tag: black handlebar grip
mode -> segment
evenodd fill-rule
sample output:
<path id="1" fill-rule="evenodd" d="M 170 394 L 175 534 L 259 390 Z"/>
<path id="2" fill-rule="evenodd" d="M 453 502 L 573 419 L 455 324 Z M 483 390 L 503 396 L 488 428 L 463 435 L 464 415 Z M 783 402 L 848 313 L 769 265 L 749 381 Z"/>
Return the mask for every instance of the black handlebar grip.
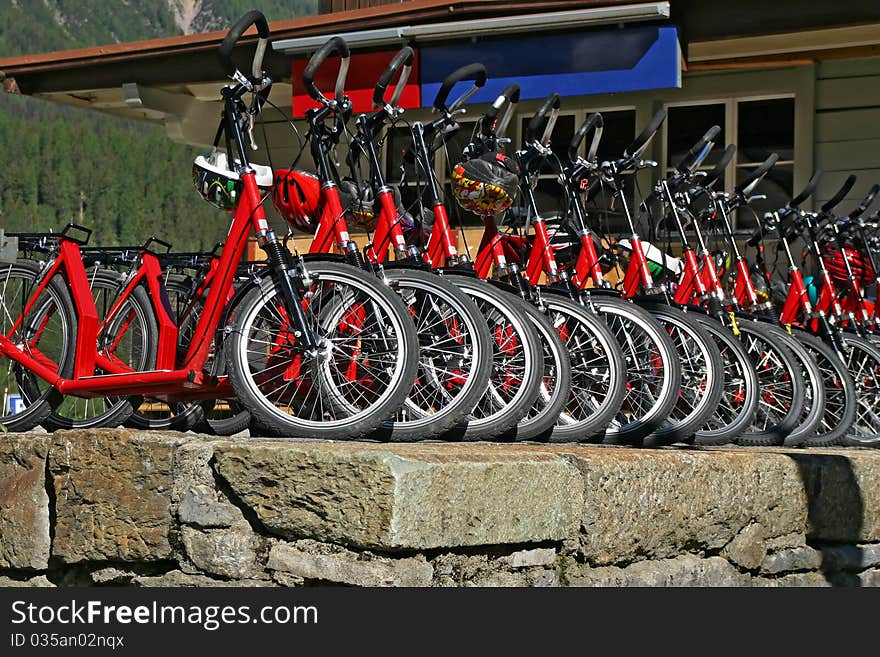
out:
<path id="1" fill-rule="evenodd" d="M 381 107 L 385 105 L 384 96 L 388 86 L 394 76 L 401 67 L 411 67 L 414 60 L 414 52 L 412 48 L 408 46 L 404 46 L 393 58 L 382 74 L 374 88 L 373 101 L 374 107 Z"/>
<path id="2" fill-rule="evenodd" d="M 721 130 L 720 126 L 714 125 L 704 135 L 684 156 L 676 165 L 676 169 L 680 172 L 684 173 L 690 170 L 696 159 L 707 145 L 714 140 Z"/>
<path id="3" fill-rule="evenodd" d="M 484 66 L 478 62 L 461 67 L 448 76 L 443 82 L 434 100 L 433 107 L 441 112 L 446 109 L 446 100 L 452 88 L 459 82 L 473 78 L 475 88 L 481 88 L 485 85 L 487 78 L 487 72 Z"/>
<path id="4" fill-rule="evenodd" d="M 629 147 L 625 150 L 624 157 L 634 156 L 640 154 L 665 120 L 667 113 L 665 107 L 656 113 L 641 134 L 639 134 Z"/>
<path id="5" fill-rule="evenodd" d="M 779 155 L 776 153 L 771 153 L 769 157 L 754 171 L 738 184 L 734 188 L 736 193 L 741 193 L 752 184 L 767 174 L 779 159 Z"/>
<path id="6" fill-rule="evenodd" d="M 735 144 L 731 144 L 727 146 L 720 159 L 712 170 L 707 174 L 702 183 L 703 187 L 708 187 L 721 177 L 737 150 Z"/>
<path id="7" fill-rule="evenodd" d="M 860 203 L 855 210 L 854 210 L 848 215 L 850 219 L 855 219 L 861 216 L 871 205 L 880 191 L 880 185 L 875 184 L 869 191 L 868 195 Z"/>
<path id="8" fill-rule="evenodd" d="M 520 86 L 516 83 L 509 83 L 485 113 L 482 123 L 482 133 L 489 136 L 493 131 L 493 124 L 501 108 L 508 102 L 514 105 L 518 103 L 520 98 Z"/>
<path id="9" fill-rule="evenodd" d="M 527 125 L 526 134 L 527 141 L 531 141 L 535 140 L 549 117 L 547 115 L 553 110 L 559 110 L 561 103 L 561 99 L 558 93 L 553 92 L 545 100 Z"/>
<path id="10" fill-rule="evenodd" d="M 578 158 L 578 150 L 582 142 L 588 133 L 594 129 L 598 131 L 602 130 L 604 123 L 601 113 L 596 113 L 589 114 L 573 137 L 568 148 L 568 158 L 571 163 L 575 163 Z M 587 159 L 590 160 L 596 154 L 591 152 L 587 154 Z"/>
<path id="11" fill-rule="evenodd" d="M 330 39 L 316 52 L 311 57 L 303 73 L 303 83 L 306 90 L 312 99 L 320 102 L 325 98 L 314 82 L 315 75 L 320 67 L 326 59 L 332 55 L 338 55 L 345 61 L 350 55 L 349 47 L 345 41 L 340 36 L 335 36 Z M 345 64 L 341 64 L 340 69 L 340 75 L 346 70 Z M 337 89 L 341 86 L 337 79 Z"/>
<path id="12" fill-rule="evenodd" d="M 793 208 L 797 207 L 812 195 L 818 185 L 822 175 L 822 170 L 817 170 L 811 178 L 804 189 L 795 197 L 789 202 L 788 207 Z"/>
<path id="13" fill-rule="evenodd" d="M 268 39 L 270 35 L 268 24 L 264 15 L 259 11 L 255 10 L 251 10 L 240 18 L 232 27 L 227 34 L 220 46 L 218 55 L 225 75 L 231 77 L 235 74 L 236 68 L 232 60 L 231 55 L 234 47 L 245 31 L 253 25 L 257 26 L 258 36 L 262 39 Z"/>
<path id="14" fill-rule="evenodd" d="M 821 213 L 828 213 L 842 201 L 853 187 L 857 179 L 856 175 L 849 175 L 839 190 L 834 195 L 831 199 L 821 206 Z"/>

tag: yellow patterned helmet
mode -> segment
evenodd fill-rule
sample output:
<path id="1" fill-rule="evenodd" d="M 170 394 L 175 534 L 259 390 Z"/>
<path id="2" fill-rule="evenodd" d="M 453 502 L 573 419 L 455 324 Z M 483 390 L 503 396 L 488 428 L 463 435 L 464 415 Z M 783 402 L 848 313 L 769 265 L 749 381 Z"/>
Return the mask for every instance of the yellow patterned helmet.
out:
<path id="1" fill-rule="evenodd" d="M 467 211 L 479 215 L 498 215 L 510 207 L 516 200 L 519 190 L 519 168 L 513 160 L 499 153 L 491 152 L 470 160 L 457 164 L 452 171 L 452 193 L 459 205 Z"/>

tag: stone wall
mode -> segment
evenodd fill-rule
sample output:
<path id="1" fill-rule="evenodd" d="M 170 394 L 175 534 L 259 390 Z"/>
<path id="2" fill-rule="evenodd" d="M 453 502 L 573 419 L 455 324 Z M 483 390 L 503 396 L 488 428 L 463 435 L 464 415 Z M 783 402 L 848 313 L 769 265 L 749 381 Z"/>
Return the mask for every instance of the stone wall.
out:
<path id="1" fill-rule="evenodd" d="M 880 586 L 880 452 L 869 450 L 696 449 L 639 450 L 582 446 L 334 443 L 218 440 L 192 434 L 95 430 L 2 436 L 0 440 L 0 585 L 281 586 L 333 584 L 376 586 Z"/>

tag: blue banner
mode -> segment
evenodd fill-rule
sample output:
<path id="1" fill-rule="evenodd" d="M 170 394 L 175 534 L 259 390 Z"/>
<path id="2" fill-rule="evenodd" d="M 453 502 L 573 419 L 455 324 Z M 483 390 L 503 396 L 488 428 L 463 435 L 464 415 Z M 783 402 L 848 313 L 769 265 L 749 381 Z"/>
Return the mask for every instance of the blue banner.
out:
<path id="1" fill-rule="evenodd" d="M 563 96 L 584 95 L 681 87 L 681 54 L 676 27 L 633 27 L 623 29 L 561 34 L 527 36 L 517 39 L 489 40 L 471 43 L 419 48 L 422 100 L 423 106 L 430 106 L 445 77 L 461 66 L 477 62 L 486 66 L 489 77 L 487 84 L 471 99 L 473 103 L 492 102 L 508 83 L 515 82 L 521 86 L 521 99 L 543 98 L 555 91 Z M 465 91 L 470 82 L 458 84 L 449 97 L 451 101 Z"/>

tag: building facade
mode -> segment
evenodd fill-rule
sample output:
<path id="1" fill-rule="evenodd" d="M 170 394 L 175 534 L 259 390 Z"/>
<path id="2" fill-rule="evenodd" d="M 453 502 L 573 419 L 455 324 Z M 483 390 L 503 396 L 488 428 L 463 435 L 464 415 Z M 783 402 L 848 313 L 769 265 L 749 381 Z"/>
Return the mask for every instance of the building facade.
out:
<path id="1" fill-rule="evenodd" d="M 859 176 L 848 201 L 859 199 L 880 179 L 880 6 L 875 0 L 838 3 L 745 0 L 723 4 L 686 0 L 641 3 L 616 0 L 438 1 L 333 0 L 321 2 L 319 16 L 272 23 L 273 46 L 265 62 L 276 83 L 272 99 L 287 116 L 265 114 L 266 137 L 274 162 L 293 162 L 300 149 L 286 119 L 299 116 L 303 92 L 298 75 L 309 55 L 329 36 L 343 34 L 353 49 L 351 88 L 369 88 L 383 62 L 405 43 L 415 48 L 417 97 L 407 109 L 407 121 L 428 117 L 431 98 L 444 74 L 469 58 L 486 63 L 490 81 L 462 118 L 462 137 L 505 81 L 518 80 L 525 89 L 509 134 L 515 144 L 522 142 L 524 125 L 548 90 L 556 89 L 564 95 L 553 143 L 566 144 L 588 112 L 602 111 L 606 127 L 601 155 L 609 158 L 620 152 L 661 107 L 669 114 L 649 153 L 661 169 L 671 164 L 713 124 L 722 127 L 719 144 L 737 144 L 737 157 L 725 174 L 728 187 L 775 151 L 781 159 L 759 191 L 768 196 L 767 206 L 783 202 L 820 168 L 825 173 L 813 202 L 827 200 L 851 172 Z M 4 90 L 163 124 L 171 139 L 188 143 L 210 145 L 219 113 L 218 90 L 224 79 L 215 57 L 223 32 L 0 60 Z M 397 147 L 405 132 L 392 130 L 384 144 L 389 178 L 400 176 Z M 542 201 L 551 211 L 555 196 L 552 170 L 539 183 Z M 250 36 L 235 55 L 243 67 L 253 51 Z M 445 182 L 449 165 L 440 154 L 435 172 Z M 738 229 L 747 230 L 754 217 L 739 216 Z"/>

